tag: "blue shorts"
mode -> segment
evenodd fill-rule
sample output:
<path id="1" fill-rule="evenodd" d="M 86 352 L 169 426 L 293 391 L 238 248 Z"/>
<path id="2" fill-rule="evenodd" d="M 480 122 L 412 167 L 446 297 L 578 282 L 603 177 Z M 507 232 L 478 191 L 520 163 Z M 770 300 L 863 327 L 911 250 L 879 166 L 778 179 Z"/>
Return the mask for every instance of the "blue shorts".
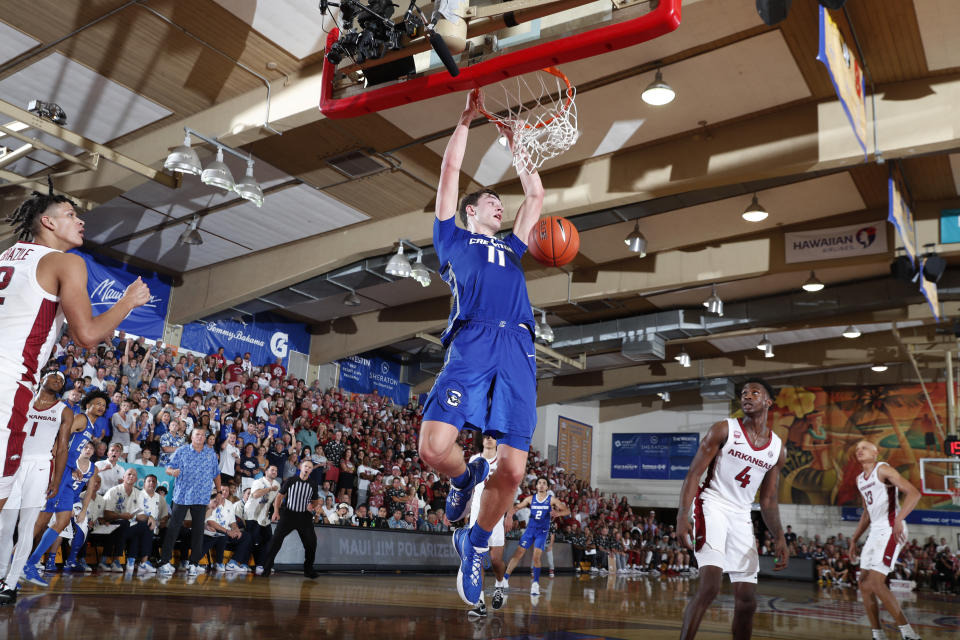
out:
<path id="1" fill-rule="evenodd" d="M 459 329 L 448 347 L 445 364 L 426 401 L 423 419 L 444 422 L 461 429 L 465 427 L 480 429 L 484 433 L 497 438 L 498 442 L 527 452 L 536 426 L 536 362 L 533 338 L 528 330 L 518 325 L 502 326 L 497 322 L 472 320 Z"/>
<path id="2" fill-rule="evenodd" d="M 540 530 L 535 527 L 528 526 L 524 531 L 519 542 L 519 546 L 525 549 L 529 548 L 532 542 L 534 547 L 541 550 L 545 549 L 547 539 L 549 536 L 549 530 Z"/>
<path id="3" fill-rule="evenodd" d="M 42 511 L 44 513 L 55 513 L 67 511 L 73 511 L 74 504 L 79 501 L 77 493 L 70 485 L 61 487 L 56 496 L 48 500 Z"/>

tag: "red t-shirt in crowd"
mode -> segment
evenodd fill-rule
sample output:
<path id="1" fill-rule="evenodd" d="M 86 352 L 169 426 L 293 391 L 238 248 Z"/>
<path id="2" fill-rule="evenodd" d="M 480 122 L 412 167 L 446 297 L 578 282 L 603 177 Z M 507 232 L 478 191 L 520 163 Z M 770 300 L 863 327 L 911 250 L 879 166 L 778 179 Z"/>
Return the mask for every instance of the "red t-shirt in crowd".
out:
<path id="1" fill-rule="evenodd" d="M 234 363 L 226 366 L 226 382 L 239 381 L 244 373 L 244 370 L 242 366 Z"/>
<path id="2" fill-rule="evenodd" d="M 243 392 L 242 396 L 245 406 L 252 408 L 255 408 L 259 403 L 262 398 L 262 396 L 260 392 L 254 389 L 247 389 Z"/>
<path id="3" fill-rule="evenodd" d="M 285 367 L 281 365 L 275 364 L 274 365 L 270 365 L 269 370 L 273 380 L 281 380 L 285 377 L 286 373 Z"/>

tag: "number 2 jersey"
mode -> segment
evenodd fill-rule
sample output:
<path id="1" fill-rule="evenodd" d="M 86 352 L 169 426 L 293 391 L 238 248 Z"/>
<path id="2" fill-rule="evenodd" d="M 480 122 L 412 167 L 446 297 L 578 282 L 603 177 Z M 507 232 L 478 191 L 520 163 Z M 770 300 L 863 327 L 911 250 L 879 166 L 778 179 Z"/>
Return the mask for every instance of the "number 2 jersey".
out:
<path id="1" fill-rule="evenodd" d="M 441 336 L 445 348 L 463 323 L 470 320 L 479 320 L 498 323 L 502 326 L 516 326 L 521 323 L 532 329 L 534 322 L 521 260 L 528 246 L 511 232 L 502 240 L 471 232 L 456 226 L 455 216 L 443 221 L 435 219 L 433 231 L 434 244 L 441 267 L 440 275 L 450 287 L 453 297 L 448 325 Z"/>
<path id="2" fill-rule="evenodd" d="M 769 442 L 762 448 L 754 448 L 739 419 L 728 419 L 728 434 L 725 442 L 709 465 L 705 478 L 698 493 L 698 499 L 704 499 L 733 511 L 749 513 L 757 492 L 766 473 L 776 465 L 779 459 L 782 445 L 780 438 L 771 431 Z"/>

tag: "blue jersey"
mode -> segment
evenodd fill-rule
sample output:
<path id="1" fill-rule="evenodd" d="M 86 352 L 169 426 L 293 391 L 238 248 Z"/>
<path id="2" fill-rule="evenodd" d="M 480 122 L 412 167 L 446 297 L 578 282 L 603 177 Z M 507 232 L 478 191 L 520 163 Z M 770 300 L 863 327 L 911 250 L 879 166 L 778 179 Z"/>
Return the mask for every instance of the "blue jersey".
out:
<path id="1" fill-rule="evenodd" d="M 551 521 L 551 508 L 552 496 L 548 495 L 543 502 L 539 501 L 535 493 L 531 498 L 530 508 L 531 512 L 527 527 L 529 529 L 535 529 L 539 532 L 546 532 L 549 530 Z"/>
<path id="2" fill-rule="evenodd" d="M 523 322 L 531 331 L 534 324 L 521 258 L 528 246 L 511 232 L 502 240 L 467 231 L 456 226 L 455 216 L 443 221 L 434 219 L 433 240 L 441 266 L 440 275 L 451 288 L 453 298 L 450 318 L 441 338 L 446 347 L 464 321 L 481 320 L 515 326 Z"/>
<path id="3" fill-rule="evenodd" d="M 86 427 L 81 431 L 72 433 L 69 444 L 69 454 L 67 462 L 67 468 L 72 469 L 76 468 L 76 464 L 84 445 L 94 438 L 94 426 L 87 415 L 83 415 L 86 419 Z"/>

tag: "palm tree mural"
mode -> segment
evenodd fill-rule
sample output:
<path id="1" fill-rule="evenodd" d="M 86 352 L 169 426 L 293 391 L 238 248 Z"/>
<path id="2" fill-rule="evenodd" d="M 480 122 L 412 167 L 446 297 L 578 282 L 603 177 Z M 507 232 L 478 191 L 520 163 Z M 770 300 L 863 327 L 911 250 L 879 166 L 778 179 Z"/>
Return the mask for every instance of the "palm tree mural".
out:
<path id="1" fill-rule="evenodd" d="M 901 450 L 910 465 L 915 466 L 917 462 L 912 446 L 908 440 L 905 431 L 894 416 L 892 409 L 904 407 L 916 407 L 925 402 L 922 392 L 915 391 L 916 387 L 901 387 L 878 386 L 874 387 L 859 387 L 852 398 L 845 400 L 837 400 L 836 405 L 839 409 L 850 412 L 847 419 L 847 426 L 861 431 L 876 424 L 878 414 L 886 419 L 886 422 L 895 434 Z"/>

